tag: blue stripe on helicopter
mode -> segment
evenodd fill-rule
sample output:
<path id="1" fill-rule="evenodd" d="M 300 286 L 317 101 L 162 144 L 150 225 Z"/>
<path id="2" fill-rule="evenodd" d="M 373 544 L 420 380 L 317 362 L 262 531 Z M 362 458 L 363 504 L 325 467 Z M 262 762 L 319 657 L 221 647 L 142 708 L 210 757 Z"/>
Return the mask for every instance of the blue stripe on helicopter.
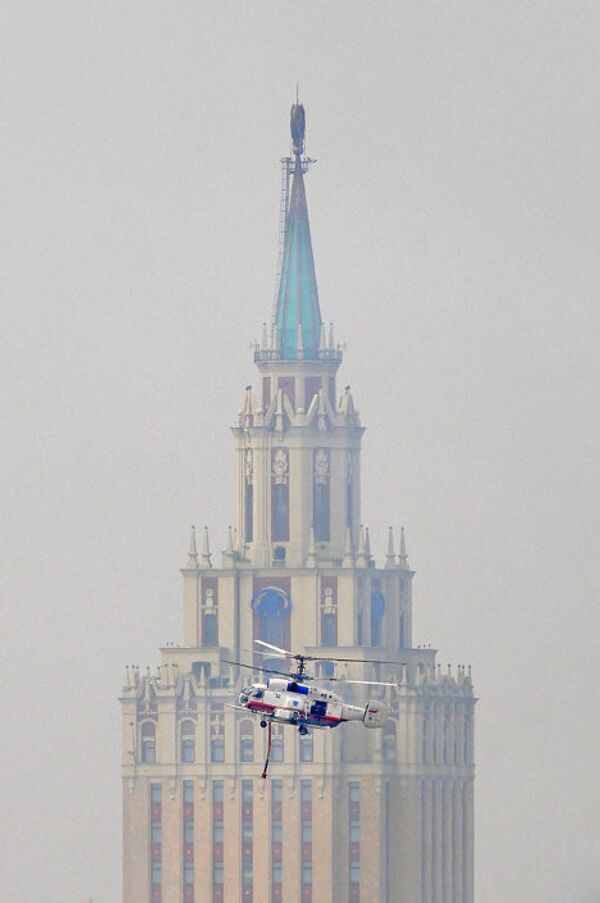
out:
<path id="1" fill-rule="evenodd" d="M 294 682 L 289 682 L 287 688 L 288 692 L 294 692 L 305 695 L 309 695 L 309 687 L 301 685 Z"/>

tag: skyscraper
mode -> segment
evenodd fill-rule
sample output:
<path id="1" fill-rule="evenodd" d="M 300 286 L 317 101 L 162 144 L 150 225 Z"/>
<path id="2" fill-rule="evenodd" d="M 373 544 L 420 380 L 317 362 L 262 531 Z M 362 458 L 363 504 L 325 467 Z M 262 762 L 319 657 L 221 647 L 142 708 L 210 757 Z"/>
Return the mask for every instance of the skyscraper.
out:
<path id="1" fill-rule="evenodd" d="M 230 529 L 219 569 L 214 564 L 207 529 L 192 532 L 183 579 L 184 645 L 161 648 L 162 662 L 155 672 L 127 669 L 123 695 L 124 903 L 473 903 L 473 688 L 467 668 L 441 672 L 434 649 L 412 647 L 412 580 L 402 529 L 397 546 L 390 527 L 384 565 L 377 567 L 371 551 L 368 529 L 361 524 L 360 462 L 363 427 L 349 385 L 338 391 L 336 381 L 343 354 L 321 319 L 305 189 L 309 161 L 304 155 L 304 108 L 296 102 L 291 111 L 292 155 L 282 161 L 284 230 L 276 311 L 253 356 L 259 374 L 256 389 L 248 385 L 233 429 L 238 477 L 238 528 Z M 390 710 L 384 730 L 365 731 L 359 723 L 302 735 L 292 727 L 274 726 L 270 777 L 260 780 L 265 735 L 255 719 L 232 707 L 231 688 L 262 664 L 287 671 L 287 659 L 257 656 L 255 639 L 325 659 L 317 664 L 317 676 L 390 681 L 395 686 L 369 688 Z M 344 699 L 364 703 L 363 688 L 342 684 Z M 244 672 L 224 660 L 246 661 L 250 669 Z"/>

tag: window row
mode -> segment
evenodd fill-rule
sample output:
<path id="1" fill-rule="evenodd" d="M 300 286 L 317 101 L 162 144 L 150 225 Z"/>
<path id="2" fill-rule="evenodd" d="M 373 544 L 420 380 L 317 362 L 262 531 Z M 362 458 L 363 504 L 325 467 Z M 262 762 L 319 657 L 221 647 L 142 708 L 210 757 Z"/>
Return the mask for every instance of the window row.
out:
<path id="1" fill-rule="evenodd" d="M 185 764 L 196 762 L 195 722 L 191 721 L 183 721 L 180 728 L 180 761 Z M 156 763 L 156 724 L 151 721 L 144 721 L 141 728 L 140 762 L 147 764 Z M 253 721 L 246 720 L 241 723 L 239 741 L 239 762 L 250 763 L 255 761 L 257 751 L 255 745 Z M 275 763 L 284 762 L 284 739 L 283 728 L 272 738 L 271 761 Z M 220 763 L 225 761 L 225 738 L 220 734 L 211 739 L 211 762 Z M 311 735 L 299 738 L 299 761 L 304 762 L 313 762 L 313 740 Z M 262 750 L 258 750 L 258 756 L 262 755 Z"/>

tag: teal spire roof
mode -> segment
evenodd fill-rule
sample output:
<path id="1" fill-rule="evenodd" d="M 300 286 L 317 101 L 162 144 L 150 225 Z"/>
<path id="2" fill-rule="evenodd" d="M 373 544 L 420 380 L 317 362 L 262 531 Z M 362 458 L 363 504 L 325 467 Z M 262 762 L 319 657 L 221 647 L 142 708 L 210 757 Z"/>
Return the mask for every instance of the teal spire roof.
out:
<path id="1" fill-rule="evenodd" d="M 294 161 L 289 163 L 293 173 L 291 194 L 285 226 L 283 259 L 277 303 L 276 324 L 282 359 L 295 359 L 300 356 L 310 359 L 318 357 L 321 326 L 321 319 L 304 181 L 305 162 L 302 158 L 304 133 L 304 107 L 296 102 L 291 109 L 291 129 L 294 148 Z M 298 348 L 298 325 L 301 325 L 302 347 Z"/>

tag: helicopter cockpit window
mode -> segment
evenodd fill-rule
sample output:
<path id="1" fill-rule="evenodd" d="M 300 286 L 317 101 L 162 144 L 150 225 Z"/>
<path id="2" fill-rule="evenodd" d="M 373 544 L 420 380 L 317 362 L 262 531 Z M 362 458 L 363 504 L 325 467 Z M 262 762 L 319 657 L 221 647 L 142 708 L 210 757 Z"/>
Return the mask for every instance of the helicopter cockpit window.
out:
<path id="1" fill-rule="evenodd" d="M 263 698 L 264 692 L 263 694 L 263 689 L 256 689 L 253 694 L 254 698 L 259 700 Z"/>

